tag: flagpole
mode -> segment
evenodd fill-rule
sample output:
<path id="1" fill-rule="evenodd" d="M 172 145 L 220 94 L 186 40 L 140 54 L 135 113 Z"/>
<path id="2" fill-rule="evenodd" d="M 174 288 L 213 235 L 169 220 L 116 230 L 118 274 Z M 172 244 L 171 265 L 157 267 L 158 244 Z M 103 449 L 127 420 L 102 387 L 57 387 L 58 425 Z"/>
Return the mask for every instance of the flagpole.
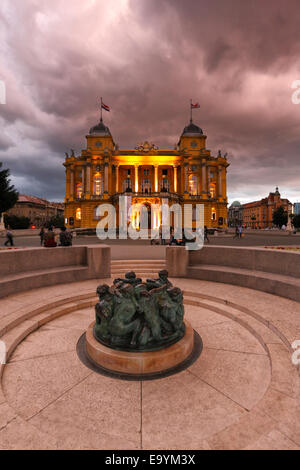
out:
<path id="1" fill-rule="evenodd" d="M 102 96 L 101 99 L 101 122 L 103 122 L 102 109 Z"/>
<path id="2" fill-rule="evenodd" d="M 193 117 L 192 112 L 193 108 L 192 107 L 192 100 L 193 102 L 192 98 L 190 101 L 191 115 L 191 123 L 193 121 Z"/>

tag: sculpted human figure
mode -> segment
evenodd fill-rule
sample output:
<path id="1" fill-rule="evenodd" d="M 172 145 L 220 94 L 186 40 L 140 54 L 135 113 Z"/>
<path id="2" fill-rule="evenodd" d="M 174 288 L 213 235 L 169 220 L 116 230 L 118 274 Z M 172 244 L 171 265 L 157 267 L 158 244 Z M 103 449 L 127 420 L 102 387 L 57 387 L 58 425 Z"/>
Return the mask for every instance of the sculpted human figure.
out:
<path id="1" fill-rule="evenodd" d="M 121 278 L 118 278 L 114 280 L 114 284 L 119 286 L 123 284 L 130 284 L 134 286 L 142 283 L 142 279 L 141 278 L 137 278 L 135 273 L 133 272 L 129 272 L 125 274 L 125 279 Z"/>
<path id="2" fill-rule="evenodd" d="M 164 327 L 168 333 L 181 333 L 180 327 L 182 322 L 180 320 L 180 316 L 183 311 L 184 314 L 184 310 L 180 311 L 177 301 L 180 297 L 179 291 L 168 288 L 166 284 L 165 285 L 156 290 L 155 294 L 159 308 L 159 312 L 160 316 L 164 323 Z"/>
<path id="3" fill-rule="evenodd" d="M 99 302 L 97 303 L 95 308 L 96 312 L 96 321 L 95 332 L 96 336 L 105 340 L 108 340 L 110 337 L 109 327 L 109 323 L 112 317 L 113 313 L 114 296 L 111 290 L 108 285 L 100 285 L 97 289 L 97 293 L 99 297 Z"/>
<path id="4" fill-rule="evenodd" d="M 142 327 L 142 323 L 140 318 L 134 319 L 135 314 L 139 311 L 139 307 L 134 295 L 133 287 L 129 284 L 122 286 L 115 291 L 116 293 L 113 317 L 112 318 L 109 323 L 109 331 L 111 335 L 111 343 L 115 345 L 124 344 L 128 338 L 131 346 L 136 345 L 138 335 L 141 331 Z"/>
<path id="5" fill-rule="evenodd" d="M 174 287 L 176 288 L 169 289 L 168 292 L 172 302 L 172 307 L 174 310 L 176 317 L 175 322 L 174 320 L 174 325 L 177 325 L 177 328 L 180 329 L 184 328 L 183 317 L 184 319 L 184 317 L 183 294 L 180 288 Z"/>
<path id="6" fill-rule="evenodd" d="M 135 289 L 136 297 L 139 305 L 140 313 L 143 317 L 145 321 L 144 326 L 139 338 L 139 345 L 146 345 L 148 342 L 153 340 L 158 341 L 162 341 L 161 322 L 158 306 L 155 297 L 147 290 L 147 286 L 144 284 L 139 284 Z"/>
<path id="7" fill-rule="evenodd" d="M 121 349 L 125 348 L 145 350 L 157 349 L 165 344 L 170 344 L 183 336 L 185 329 L 183 320 L 184 314 L 182 290 L 173 287 L 168 278 L 168 272 L 164 270 L 159 273 L 158 279 L 149 279 L 144 283 L 138 278 L 134 272 L 127 273 L 124 278 L 115 279 L 114 286 L 100 285 L 97 290 L 99 301 L 96 306 L 96 324 L 94 330 L 95 337 L 109 346 Z"/>
<path id="8" fill-rule="evenodd" d="M 147 286 L 149 290 L 161 287 L 162 286 L 172 287 L 172 283 L 169 281 L 168 276 L 168 271 L 164 270 L 163 270 L 158 273 L 159 277 L 160 278 L 154 279 L 147 279 Z"/>

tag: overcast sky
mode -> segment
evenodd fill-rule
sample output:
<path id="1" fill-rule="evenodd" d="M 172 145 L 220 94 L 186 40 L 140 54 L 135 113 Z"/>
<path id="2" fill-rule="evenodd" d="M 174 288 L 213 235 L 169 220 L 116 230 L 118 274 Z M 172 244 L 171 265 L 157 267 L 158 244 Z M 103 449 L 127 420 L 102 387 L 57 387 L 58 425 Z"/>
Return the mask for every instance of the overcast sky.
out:
<path id="1" fill-rule="evenodd" d="M 12 180 L 20 192 L 62 201 L 64 194 L 64 153 L 73 147 L 77 155 L 85 146 L 85 134 L 99 119 L 100 96 L 113 110 L 103 116 L 120 148 L 133 148 L 141 141 L 150 140 L 161 148 L 173 148 L 189 118 L 189 98 L 201 104 L 201 109 L 194 112 L 194 120 L 208 136 L 207 145 L 215 155 L 219 149 L 228 153 L 231 165 L 228 170 L 228 194 L 230 203 L 236 199 L 246 202 L 264 197 L 278 185 L 282 195 L 294 202 L 300 199 L 300 105 L 292 103 L 292 83 L 300 77 L 300 9 L 298 0 L 259 0 L 253 1 L 224 0 L 0 0 L 0 79 L 6 83 L 6 105 L 0 104 L 0 160 L 11 169 Z"/>

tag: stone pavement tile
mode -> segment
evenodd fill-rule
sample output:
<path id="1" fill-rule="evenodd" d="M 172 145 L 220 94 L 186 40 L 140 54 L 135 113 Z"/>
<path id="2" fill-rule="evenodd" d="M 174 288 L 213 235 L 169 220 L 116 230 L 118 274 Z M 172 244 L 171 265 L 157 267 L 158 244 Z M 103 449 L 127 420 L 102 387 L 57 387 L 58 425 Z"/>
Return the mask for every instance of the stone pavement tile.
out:
<path id="1" fill-rule="evenodd" d="M 44 301 L 44 302 L 48 300 L 53 301 L 61 298 L 70 296 L 83 294 L 90 291 L 96 291 L 96 289 L 101 280 L 87 280 L 89 281 L 84 281 L 66 284 L 61 284 L 53 286 L 39 288 L 30 291 L 24 292 L 7 297 L 4 299 L 11 300 L 21 303 L 24 305 L 28 305 L 37 299 Z"/>
<path id="2" fill-rule="evenodd" d="M 191 323 L 194 328 L 204 326 L 223 323 L 231 320 L 221 315 L 204 308 L 196 306 L 189 305 L 185 305 L 185 318 Z"/>
<path id="3" fill-rule="evenodd" d="M 191 279 L 175 279 L 179 286 L 189 291 L 193 291 L 211 296 L 228 300 L 234 303 L 242 305 L 271 320 L 274 314 L 285 315 L 287 311 L 290 314 L 297 314 L 299 311 L 299 303 L 297 302 L 267 293 L 258 291 L 252 289 L 226 284 L 195 280 Z"/>
<path id="4" fill-rule="evenodd" d="M 264 322 L 269 322 L 261 317 L 261 322 L 259 319 L 255 318 L 249 314 L 239 310 L 239 309 L 226 304 L 220 303 L 216 301 L 208 300 L 202 300 L 198 299 L 203 303 L 207 304 L 207 311 L 204 306 L 200 308 L 205 312 L 209 312 L 210 306 L 215 307 L 223 311 L 226 316 L 227 311 L 229 314 L 234 316 L 237 322 L 241 321 L 242 322 L 247 324 L 257 333 L 255 336 L 263 339 L 264 343 L 277 343 L 281 344 L 282 340 L 280 336 L 274 331 L 269 328 Z M 225 316 L 224 316 L 224 321 L 234 320 Z M 195 305 L 194 308 L 196 313 L 197 308 Z M 195 325 L 196 326 L 202 326 L 200 325 Z M 240 307 L 243 308 L 243 306 Z M 193 316 L 196 317 L 196 315 Z"/>
<path id="5" fill-rule="evenodd" d="M 2 403 L 0 406 L 0 431 L 6 427 L 11 421 L 17 417 L 17 412 L 6 403 Z"/>
<path id="6" fill-rule="evenodd" d="M 18 312 L 22 311 L 23 307 L 22 303 L 13 300 L 1 299 L 0 300 L 0 320 L 1 320 L 11 314 L 11 313 Z"/>
<path id="7" fill-rule="evenodd" d="M 23 341 L 17 348 L 11 357 L 9 361 L 10 364 L 21 361 L 27 361 L 27 360 L 66 352 L 75 351 L 78 340 L 85 330 L 83 329 L 74 329 L 70 328 L 69 330 L 65 329 L 48 329 L 47 325 L 34 332 Z M 23 367 L 26 367 L 25 362 Z"/>
<path id="8" fill-rule="evenodd" d="M 240 418 L 237 422 L 229 426 L 225 429 L 214 435 L 208 439 L 208 443 L 211 448 L 215 450 L 239 450 L 258 440 L 262 435 L 274 429 L 277 423 L 269 417 L 261 412 L 257 412 L 253 410 Z"/>
<path id="9" fill-rule="evenodd" d="M 95 320 L 95 309 L 92 307 L 89 308 L 77 310 L 76 311 L 62 316 L 54 320 L 47 324 L 48 329 L 60 329 L 65 328 L 69 330 L 73 328 L 74 329 L 82 329 L 86 330 L 93 320 Z"/>
<path id="10" fill-rule="evenodd" d="M 300 340 L 300 303 L 299 305 L 299 310 L 297 314 L 297 317 L 296 315 L 291 318 L 285 318 L 285 315 L 282 315 L 279 319 L 275 318 L 273 318 L 270 320 L 277 329 L 286 337 L 290 344 L 291 344 L 296 340 Z"/>
<path id="11" fill-rule="evenodd" d="M 257 402 L 261 399 L 268 387 L 271 379 L 271 374 L 269 357 L 265 355 L 259 355 L 228 351 L 207 349 L 204 342 L 204 349 L 200 357 L 189 369 L 194 374 L 241 406 L 247 410 L 251 410 Z"/>
<path id="12" fill-rule="evenodd" d="M 268 347 L 271 355 L 272 367 L 272 374 L 271 387 L 293 398 L 297 398 L 299 396 L 300 382 L 300 378 L 298 372 L 296 368 L 292 363 L 292 354 L 285 346 L 277 344 L 269 344 Z"/>
<path id="13" fill-rule="evenodd" d="M 0 405 L 3 405 L 1 404 L 6 403 L 6 398 L 3 392 L 1 382 L 0 383 Z M 0 374 L 0 378 L 1 380 L 1 376 Z M 2 367 L 4 367 L 3 364 Z"/>
<path id="14" fill-rule="evenodd" d="M 239 311 L 235 309 L 232 309 L 237 320 L 237 321 L 241 321 L 247 323 L 255 332 L 257 337 L 261 338 L 265 344 L 274 343 L 279 344 L 283 344 L 282 339 L 276 333 L 263 323 L 257 319 L 246 313 Z M 226 309 L 227 311 L 227 306 Z"/>
<path id="15" fill-rule="evenodd" d="M 196 327 L 198 332 L 202 338 L 206 348 L 220 349 L 224 350 L 237 351 L 246 353 L 261 354 L 265 355 L 267 354 L 265 350 L 256 338 L 245 328 L 238 323 L 231 321 L 220 324 Z"/>
<path id="16" fill-rule="evenodd" d="M 293 398 L 281 392 L 270 387 L 264 396 L 258 404 L 257 403 L 256 409 L 261 411 L 271 417 L 279 423 L 284 423 L 290 425 L 294 428 L 294 425 L 300 422 L 300 413 L 299 400 Z"/>
<path id="17" fill-rule="evenodd" d="M 7 424 L 7 426 L 0 431 L 0 450 L 56 450 L 58 446 L 58 442 L 47 434 L 43 433 L 18 417 Z"/>
<path id="18" fill-rule="evenodd" d="M 289 439 L 285 436 L 278 430 L 274 429 L 274 430 L 262 436 L 256 441 L 245 447 L 244 450 L 299 450 L 300 448 L 296 443 Z"/>
<path id="19" fill-rule="evenodd" d="M 142 443 L 144 449 L 196 449 L 204 447 L 204 441 L 213 434 L 220 431 L 238 420 L 245 412 L 242 408 L 186 370 L 176 375 L 160 380 L 144 382 L 142 386 L 143 393 L 142 408 Z"/>
<path id="20" fill-rule="evenodd" d="M 89 375 L 92 372 L 84 366 L 79 360 L 75 351 L 71 352 L 61 353 L 54 356 L 41 357 L 27 360 L 6 365 L 2 380 L 3 391 L 9 404 L 18 411 L 21 417 L 27 419 L 38 413 Z"/>
<path id="21" fill-rule="evenodd" d="M 130 382 L 117 380 L 92 373 L 87 379 L 74 387 L 53 403 L 30 420 L 31 424 L 57 438 L 62 447 L 77 446 L 82 445 L 86 447 L 101 448 L 114 448 L 114 444 L 121 448 L 139 448 L 141 437 L 141 384 L 137 382 Z"/>

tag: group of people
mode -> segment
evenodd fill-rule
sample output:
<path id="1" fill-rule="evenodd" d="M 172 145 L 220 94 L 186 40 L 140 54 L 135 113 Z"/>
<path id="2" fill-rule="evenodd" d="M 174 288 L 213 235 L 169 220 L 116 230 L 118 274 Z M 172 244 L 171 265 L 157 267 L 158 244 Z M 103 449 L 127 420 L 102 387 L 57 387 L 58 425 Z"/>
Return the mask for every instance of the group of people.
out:
<path id="1" fill-rule="evenodd" d="M 194 233 L 190 232 L 191 234 L 190 238 L 186 238 L 186 231 L 184 231 L 183 236 L 181 239 L 175 238 L 175 233 L 173 228 L 171 231 L 171 237 L 169 243 L 170 246 L 185 246 L 186 244 L 191 242 L 195 240 L 195 238 L 193 238 L 193 234 Z M 205 242 L 209 243 L 208 232 L 208 228 L 206 225 L 204 228 L 204 242 Z M 161 230 L 160 232 L 161 244 L 166 245 L 165 240 L 163 240 L 161 234 Z"/>
<path id="2" fill-rule="evenodd" d="M 66 227 L 62 227 L 58 236 L 54 233 L 53 227 L 50 226 L 47 231 L 44 227 L 43 227 L 39 233 L 41 245 L 47 248 L 53 248 L 58 246 L 58 245 L 63 247 L 72 246 L 73 235 L 72 234 Z"/>
<path id="3" fill-rule="evenodd" d="M 113 286 L 100 285 L 97 290 L 99 301 L 96 307 L 96 325 L 94 331 L 97 339 L 106 344 L 116 348 L 131 348 L 142 349 L 149 348 L 175 340 L 183 336 L 185 329 L 183 321 L 184 313 L 182 290 L 173 286 L 168 279 L 168 271 L 160 271 L 158 279 L 148 279 L 145 283 L 132 272 L 126 274 L 124 279 L 119 278 L 115 280 Z"/>
<path id="4" fill-rule="evenodd" d="M 236 226 L 235 231 L 234 239 L 237 238 L 241 239 L 243 236 L 243 227 L 241 226 Z"/>
<path id="5" fill-rule="evenodd" d="M 65 227 L 61 227 L 59 235 L 55 233 L 52 226 L 47 229 L 43 226 L 39 234 L 40 238 L 40 242 L 41 246 L 43 246 L 47 248 L 51 248 L 59 246 L 65 247 L 72 246 L 73 236 L 71 231 L 70 231 Z M 9 225 L 6 229 L 6 240 L 4 244 L 5 246 L 9 246 L 14 247 L 14 240 L 13 233 Z"/>

